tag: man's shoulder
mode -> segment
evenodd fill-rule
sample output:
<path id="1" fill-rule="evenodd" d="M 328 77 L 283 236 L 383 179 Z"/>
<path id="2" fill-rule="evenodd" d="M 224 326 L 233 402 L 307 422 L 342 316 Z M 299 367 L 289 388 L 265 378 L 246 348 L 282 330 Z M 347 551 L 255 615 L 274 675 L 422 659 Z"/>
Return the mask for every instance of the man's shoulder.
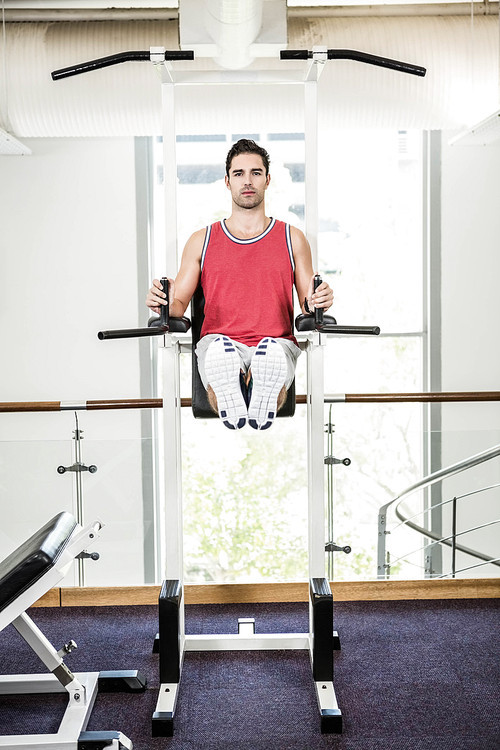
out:
<path id="1" fill-rule="evenodd" d="M 203 228 L 196 230 L 189 238 L 185 246 L 185 254 L 191 256 L 197 256 L 201 257 L 203 247 L 207 231 L 207 227 L 203 227 Z"/>
<path id="2" fill-rule="evenodd" d="M 290 232 L 297 235 L 298 236 L 303 235 L 303 232 L 299 228 L 292 224 L 279 219 L 274 219 L 274 223 L 279 226 L 279 225 L 288 227 Z"/>

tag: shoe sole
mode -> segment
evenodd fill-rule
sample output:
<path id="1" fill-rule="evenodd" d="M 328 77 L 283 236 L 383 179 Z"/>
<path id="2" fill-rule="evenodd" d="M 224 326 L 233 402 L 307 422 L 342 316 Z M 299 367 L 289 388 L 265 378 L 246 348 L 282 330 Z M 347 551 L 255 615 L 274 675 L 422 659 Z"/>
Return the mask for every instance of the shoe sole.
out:
<path id="1" fill-rule="evenodd" d="M 255 429 L 262 430 L 268 429 L 272 424 L 276 416 L 278 396 L 285 383 L 287 371 L 286 357 L 281 345 L 273 339 L 266 338 L 259 343 L 251 361 L 252 382 L 253 381 L 251 398 L 248 410 L 249 425 Z"/>
<path id="2" fill-rule="evenodd" d="M 219 415 L 225 426 L 231 429 L 241 429 L 247 422 L 247 407 L 240 387 L 240 358 L 234 345 L 228 337 L 221 337 L 214 340 L 208 348 L 205 363 L 205 371 L 208 383 L 212 388 L 216 397 Z"/>

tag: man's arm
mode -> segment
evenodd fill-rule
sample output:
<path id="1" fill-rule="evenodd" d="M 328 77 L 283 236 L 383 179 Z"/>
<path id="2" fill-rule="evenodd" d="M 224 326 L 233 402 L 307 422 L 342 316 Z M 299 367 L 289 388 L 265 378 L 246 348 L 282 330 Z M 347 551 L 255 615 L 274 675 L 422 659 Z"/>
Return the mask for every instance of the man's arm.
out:
<path id="1" fill-rule="evenodd" d="M 306 298 L 311 311 L 316 307 L 327 309 L 332 305 L 333 299 L 333 292 L 327 283 L 323 281 L 314 292 L 314 277 L 315 273 L 313 269 L 311 251 L 309 243 L 303 233 L 295 227 L 290 226 L 292 246 L 295 264 L 295 284 L 300 305 L 303 312 L 307 312 L 304 303 Z"/>
<path id="2" fill-rule="evenodd" d="M 174 281 L 169 279 L 170 316 L 179 318 L 183 316 L 198 285 L 201 271 L 201 258 L 206 229 L 201 229 L 194 233 L 189 239 L 185 246 L 182 256 L 179 271 Z M 153 279 L 153 285 L 146 296 L 146 304 L 150 309 L 159 314 L 162 306 L 166 304 L 166 298 L 158 279 Z"/>

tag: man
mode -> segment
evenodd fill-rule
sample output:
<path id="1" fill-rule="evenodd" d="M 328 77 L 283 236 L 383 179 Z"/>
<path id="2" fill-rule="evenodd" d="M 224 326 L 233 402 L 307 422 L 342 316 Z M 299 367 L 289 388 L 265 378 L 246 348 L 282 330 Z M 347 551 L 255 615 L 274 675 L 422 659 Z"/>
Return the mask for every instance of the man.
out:
<path id="1" fill-rule="evenodd" d="M 229 429 L 241 429 L 247 422 L 255 429 L 268 429 L 286 399 L 287 390 L 292 383 L 300 350 L 293 335 L 293 288 L 294 284 L 304 312 L 319 308 L 328 309 L 332 304 L 333 292 L 325 281 L 314 291 L 313 284 L 314 276 L 310 247 L 303 232 L 265 215 L 265 194 L 270 182 L 268 152 L 252 140 L 242 139 L 233 145 L 227 156 L 225 182 L 233 200 L 230 218 L 193 233 L 186 244 L 177 278 L 170 285 L 170 316 L 182 317 L 200 281 L 205 295 L 205 317 L 196 351 L 201 379 L 207 391 L 210 405 Z M 159 279 L 155 279 L 146 299 L 147 307 L 158 313 L 166 301 Z"/>

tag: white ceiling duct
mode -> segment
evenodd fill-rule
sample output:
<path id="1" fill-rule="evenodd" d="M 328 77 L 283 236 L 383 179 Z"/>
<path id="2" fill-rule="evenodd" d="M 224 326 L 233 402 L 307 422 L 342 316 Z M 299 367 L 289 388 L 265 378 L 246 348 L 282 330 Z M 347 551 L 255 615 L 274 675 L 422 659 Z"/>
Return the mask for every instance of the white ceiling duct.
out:
<path id="1" fill-rule="evenodd" d="M 329 60 L 318 84 L 320 124 L 328 128 L 377 127 L 440 129 L 460 129 L 480 120 L 497 107 L 498 35 L 496 17 L 476 18 L 473 38 L 467 17 L 313 18 L 288 19 L 288 48 L 310 49 L 315 45 L 358 50 L 424 66 L 428 71 L 425 79 L 348 60 Z M 20 138 L 30 137 L 151 135 L 161 133 L 161 96 L 159 78 L 150 62 L 129 62 L 54 82 L 50 72 L 70 65 L 129 50 L 147 50 L 152 46 L 179 49 L 178 20 L 157 22 L 7 23 L 5 59 L 9 93 L 8 112 L 9 127 L 0 121 L 0 125 Z M 249 133 L 304 129 L 301 86 L 274 85 L 266 87 L 252 85 L 179 87 L 177 97 L 177 133 Z M 295 63 L 276 58 L 258 59 L 244 71 L 250 81 L 263 69 L 280 71 Z M 192 71 L 208 66 L 207 60 L 181 63 Z"/>
<path id="2" fill-rule="evenodd" d="M 211 57 L 221 67 L 231 70 L 237 70 L 247 67 L 257 57 L 265 57 L 278 56 L 280 50 L 286 47 L 286 23 L 287 13 L 286 0 L 201 0 L 179 0 L 180 36 L 180 48 L 193 50 L 196 57 Z"/>

